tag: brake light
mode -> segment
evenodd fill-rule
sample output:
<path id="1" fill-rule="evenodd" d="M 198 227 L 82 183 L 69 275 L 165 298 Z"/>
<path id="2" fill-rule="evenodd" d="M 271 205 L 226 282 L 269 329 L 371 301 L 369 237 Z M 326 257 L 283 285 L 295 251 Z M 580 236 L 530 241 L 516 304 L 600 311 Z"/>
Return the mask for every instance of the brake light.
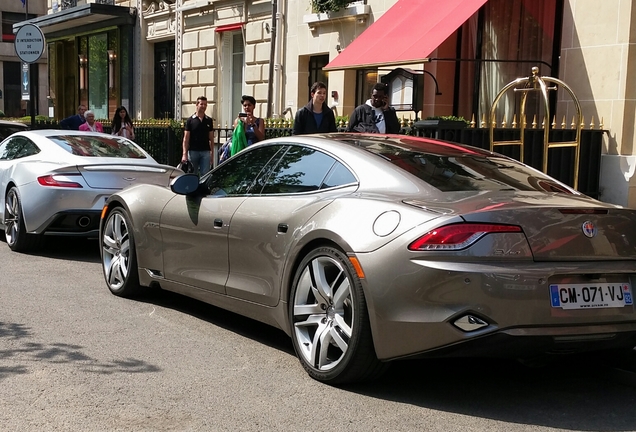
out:
<path id="1" fill-rule="evenodd" d="M 75 182 L 70 179 L 73 175 L 48 175 L 46 176 L 42 176 L 37 178 L 38 183 L 43 186 L 52 187 L 80 188 L 84 188 L 80 183 Z"/>
<path id="2" fill-rule="evenodd" d="M 512 225 L 487 224 L 462 223 L 447 225 L 430 231 L 410 244 L 408 249 L 413 251 L 430 250 L 461 250 L 471 245 L 487 234 L 492 233 L 505 233 L 522 232 L 521 227 Z"/>

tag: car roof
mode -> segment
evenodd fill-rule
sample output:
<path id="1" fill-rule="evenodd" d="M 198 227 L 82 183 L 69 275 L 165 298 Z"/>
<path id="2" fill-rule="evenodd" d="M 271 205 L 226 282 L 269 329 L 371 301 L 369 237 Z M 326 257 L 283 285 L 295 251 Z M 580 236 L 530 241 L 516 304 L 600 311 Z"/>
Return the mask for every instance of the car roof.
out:
<path id="1" fill-rule="evenodd" d="M 15 121 L 4 120 L 0 120 L 0 126 L 6 126 L 22 128 L 27 129 L 28 127 L 27 125 L 21 122 Z"/>
<path id="2" fill-rule="evenodd" d="M 39 130 L 31 130 L 22 132 L 20 133 L 26 136 L 49 137 L 57 136 L 74 135 L 96 136 L 112 137 L 112 135 L 98 132 L 84 131 L 69 130 L 59 129 L 41 129 Z"/>
<path id="3" fill-rule="evenodd" d="M 355 133 L 330 133 L 326 134 L 315 134 L 276 138 L 267 142 L 310 144 L 324 149 L 337 151 L 344 143 L 351 147 L 357 147 L 371 153 L 378 153 L 374 149 L 380 145 L 388 149 L 392 148 L 396 150 L 428 153 L 449 156 L 470 155 L 486 157 L 495 155 L 492 152 L 467 145 L 445 141 L 429 138 L 400 135 L 366 134 Z"/>

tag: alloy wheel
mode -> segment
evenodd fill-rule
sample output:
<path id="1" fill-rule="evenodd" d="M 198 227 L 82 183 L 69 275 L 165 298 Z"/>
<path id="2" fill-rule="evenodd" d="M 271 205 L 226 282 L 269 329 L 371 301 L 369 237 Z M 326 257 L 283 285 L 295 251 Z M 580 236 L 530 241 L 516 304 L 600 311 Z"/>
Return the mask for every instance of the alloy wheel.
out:
<path id="1" fill-rule="evenodd" d="M 105 225 L 102 236 L 102 258 L 105 277 L 111 291 L 120 291 L 126 282 L 131 270 L 131 238 L 127 220 L 121 212 L 117 211 L 113 211 L 109 216 Z"/>
<path id="2" fill-rule="evenodd" d="M 10 245 L 16 244 L 18 238 L 21 222 L 21 212 L 19 199 L 14 189 L 11 189 L 7 195 L 5 202 L 5 216 L 4 218 L 6 242 Z"/>
<path id="3" fill-rule="evenodd" d="M 340 262 L 328 256 L 318 256 L 310 261 L 305 267 L 298 281 L 293 301 L 293 321 L 294 333 L 300 353 L 308 365 L 317 370 L 323 372 L 331 370 L 341 362 L 348 351 L 353 332 L 353 325 L 355 314 L 354 305 L 351 294 L 352 284 L 347 273 Z"/>

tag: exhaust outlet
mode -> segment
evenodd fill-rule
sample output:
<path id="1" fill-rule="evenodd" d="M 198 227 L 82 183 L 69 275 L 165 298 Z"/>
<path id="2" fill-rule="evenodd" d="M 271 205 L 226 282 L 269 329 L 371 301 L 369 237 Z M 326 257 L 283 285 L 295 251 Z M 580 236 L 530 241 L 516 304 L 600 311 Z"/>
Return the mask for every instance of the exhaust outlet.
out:
<path id="1" fill-rule="evenodd" d="M 90 217 L 86 216 L 82 216 L 78 218 L 77 223 L 81 228 L 85 228 L 89 226 L 91 221 Z"/>

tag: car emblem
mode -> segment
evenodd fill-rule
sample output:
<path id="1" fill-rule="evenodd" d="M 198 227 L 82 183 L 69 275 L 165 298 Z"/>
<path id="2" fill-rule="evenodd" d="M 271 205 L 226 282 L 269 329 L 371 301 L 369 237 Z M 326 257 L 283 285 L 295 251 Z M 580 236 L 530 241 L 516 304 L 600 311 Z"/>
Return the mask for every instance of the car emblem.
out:
<path id="1" fill-rule="evenodd" d="M 133 177 L 132 177 L 124 177 L 123 180 L 128 181 L 133 181 L 137 179 Z"/>
<path id="2" fill-rule="evenodd" d="M 582 229 L 583 233 L 586 237 L 591 238 L 595 237 L 597 233 L 597 229 L 595 225 L 590 221 L 585 221 L 582 225 Z"/>

